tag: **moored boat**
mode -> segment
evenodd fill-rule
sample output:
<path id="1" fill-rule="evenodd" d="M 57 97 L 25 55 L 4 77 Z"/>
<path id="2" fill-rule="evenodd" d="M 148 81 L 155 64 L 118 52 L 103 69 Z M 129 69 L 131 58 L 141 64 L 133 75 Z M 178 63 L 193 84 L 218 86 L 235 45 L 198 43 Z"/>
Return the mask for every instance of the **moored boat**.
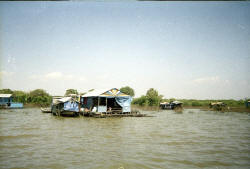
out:
<path id="1" fill-rule="evenodd" d="M 42 108 L 41 106 L 41 111 L 44 113 L 51 113 L 51 108 Z"/>

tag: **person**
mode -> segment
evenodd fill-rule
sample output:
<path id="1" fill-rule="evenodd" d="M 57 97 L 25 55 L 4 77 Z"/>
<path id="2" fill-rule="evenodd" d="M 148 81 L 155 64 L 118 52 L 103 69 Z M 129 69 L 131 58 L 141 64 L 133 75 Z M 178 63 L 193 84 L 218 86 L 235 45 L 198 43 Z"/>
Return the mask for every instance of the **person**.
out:
<path id="1" fill-rule="evenodd" d="M 112 113 L 112 108 L 110 106 L 108 109 L 108 113 Z"/>

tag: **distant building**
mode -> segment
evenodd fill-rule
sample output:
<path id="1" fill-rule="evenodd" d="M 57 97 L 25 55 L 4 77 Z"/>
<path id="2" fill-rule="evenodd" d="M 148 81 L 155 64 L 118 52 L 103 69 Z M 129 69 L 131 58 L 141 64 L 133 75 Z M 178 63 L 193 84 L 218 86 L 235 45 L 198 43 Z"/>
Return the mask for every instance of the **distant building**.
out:
<path id="1" fill-rule="evenodd" d="M 222 102 L 212 102 L 214 103 L 210 103 L 209 106 L 211 108 L 215 110 L 219 111 L 223 110 L 226 106 L 226 104 Z"/>
<path id="2" fill-rule="evenodd" d="M 179 101 L 175 101 L 171 102 L 170 103 L 168 102 L 164 102 L 160 103 L 160 108 L 163 109 L 169 109 L 182 108 L 182 105 L 183 103 Z"/>
<path id="3" fill-rule="evenodd" d="M 13 102 L 13 98 L 12 94 L 0 94 L 0 108 L 21 108 L 23 107 L 23 103 L 19 103 Z"/>

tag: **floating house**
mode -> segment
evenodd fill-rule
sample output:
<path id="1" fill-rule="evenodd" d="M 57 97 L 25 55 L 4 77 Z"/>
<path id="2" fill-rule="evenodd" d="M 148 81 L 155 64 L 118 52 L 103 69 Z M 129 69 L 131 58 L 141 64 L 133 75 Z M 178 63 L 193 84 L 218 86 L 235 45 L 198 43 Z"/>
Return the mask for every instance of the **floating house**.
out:
<path id="1" fill-rule="evenodd" d="M 51 107 L 51 111 L 53 115 L 62 116 L 79 116 L 79 102 L 75 99 L 71 97 L 54 97 L 52 103 Z"/>
<path id="2" fill-rule="evenodd" d="M 179 101 L 174 101 L 172 102 L 168 103 L 170 102 L 166 102 L 160 103 L 160 108 L 163 109 L 171 109 L 182 108 L 182 105 L 183 103 Z"/>
<path id="3" fill-rule="evenodd" d="M 217 111 L 219 111 L 223 110 L 226 106 L 226 104 L 222 102 L 212 102 L 214 103 L 210 103 L 209 106 L 211 108 Z"/>
<path id="4" fill-rule="evenodd" d="M 23 103 L 21 103 L 13 102 L 13 98 L 12 94 L 0 94 L 0 108 L 23 108 Z"/>
<path id="5" fill-rule="evenodd" d="M 115 88 L 111 88 L 113 89 L 103 90 L 94 90 L 83 95 L 80 98 L 81 110 L 82 108 L 85 113 L 92 112 L 98 114 L 104 113 L 113 114 L 124 114 L 131 113 L 131 107 L 132 97 L 126 94 L 122 93 L 119 89 Z"/>

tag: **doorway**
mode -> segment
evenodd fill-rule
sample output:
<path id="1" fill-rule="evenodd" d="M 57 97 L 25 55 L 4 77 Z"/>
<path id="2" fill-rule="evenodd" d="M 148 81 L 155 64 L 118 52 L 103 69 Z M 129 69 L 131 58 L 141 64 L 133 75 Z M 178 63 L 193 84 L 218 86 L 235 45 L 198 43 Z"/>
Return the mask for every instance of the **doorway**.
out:
<path id="1" fill-rule="evenodd" d="M 111 109 L 111 113 L 114 113 L 112 114 L 117 113 L 122 113 L 122 107 L 116 102 L 115 98 L 107 98 L 107 112 L 110 111 L 110 107 Z"/>

